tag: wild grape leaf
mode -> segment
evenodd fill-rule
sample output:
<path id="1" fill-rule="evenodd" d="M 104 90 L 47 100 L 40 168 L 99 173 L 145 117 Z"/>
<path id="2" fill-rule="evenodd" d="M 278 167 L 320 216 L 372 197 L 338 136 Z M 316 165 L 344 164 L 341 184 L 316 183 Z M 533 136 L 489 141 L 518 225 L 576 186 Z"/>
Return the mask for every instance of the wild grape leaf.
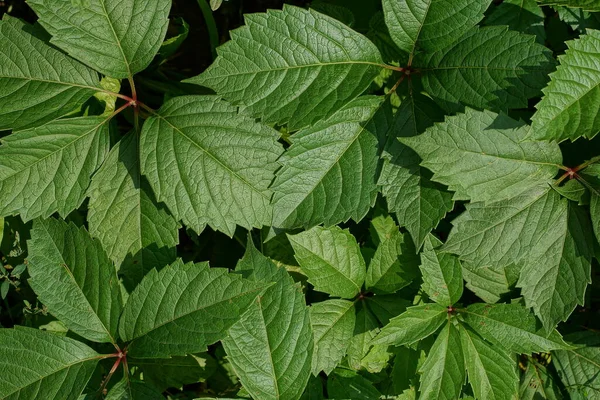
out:
<path id="1" fill-rule="evenodd" d="M 375 374 L 381 373 L 385 369 L 387 368 L 391 357 L 394 355 L 390 348 L 386 345 L 374 345 L 369 351 L 365 357 L 361 361 L 361 365 L 367 372 Z"/>
<path id="2" fill-rule="evenodd" d="M 546 36 L 544 25 L 545 16 L 543 10 L 536 2 L 536 0 L 505 0 L 494 9 L 485 20 L 484 24 L 488 26 L 507 25 L 509 29 L 528 34 L 536 35 L 538 43 L 544 44 Z"/>
<path id="3" fill-rule="evenodd" d="M 105 75 L 117 78 L 128 78 L 145 69 L 150 63 L 158 51 L 165 37 L 168 25 L 168 17 L 171 5 L 171 0 L 93 0 L 85 2 L 74 2 L 70 0 L 31 0 L 27 2 L 39 17 L 39 23 L 52 35 L 51 42 L 72 56 Z"/>
<path id="4" fill-rule="evenodd" d="M 315 227 L 310 230 L 294 235 L 287 235 L 294 250 L 296 259 L 300 265 L 303 272 L 308 276 L 308 281 L 318 290 L 336 296 L 350 299 L 358 294 L 365 279 L 366 269 L 365 262 L 361 254 L 360 249 L 353 235 L 348 231 L 335 226 L 330 228 Z"/>
<path id="5" fill-rule="evenodd" d="M 478 335 L 467 327 L 461 327 L 460 334 L 462 349 L 465 356 L 465 365 L 468 373 L 469 381 L 477 399 L 504 400 L 513 400 L 517 398 L 518 393 L 519 375 L 517 369 L 517 361 L 515 356 L 506 352 L 502 347 L 495 346 L 485 341 Z"/>
<path id="6" fill-rule="evenodd" d="M 420 268 L 423 278 L 423 283 L 422 288 L 426 292 L 430 299 L 443 306 L 451 306 L 458 302 L 462 296 L 463 288 L 462 265 L 456 256 L 446 253 L 438 252 L 437 248 L 443 244 L 434 236 L 430 234 L 426 239 L 424 243 L 424 248 L 421 254 L 421 263 Z"/>
<path id="7" fill-rule="evenodd" d="M 530 359 L 527 365 L 527 367 L 521 379 L 521 383 L 519 391 L 519 400 L 558 400 L 563 398 L 560 393 L 561 393 L 553 378 L 544 366 Z"/>
<path id="8" fill-rule="evenodd" d="M 416 137 L 403 138 L 399 140 L 409 146 L 419 154 L 423 160 L 421 165 L 434 172 L 433 180 L 448 186 L 450 190 L 455 191 L 454 199 L 489 202 L 512 198 L 535 186 L 545 186 L 556 175 L 562 162 L 562 154 L 557 144 L 544 142 L 523 141 L 528 133 L 528 126 L 503 114 L 499 115 L 490 111 L 477 111 L 467 108 L 464 114 L 448 117 L 444 123 L 438 123 L 431 127 L 423 134 Z"/>
<path id="9" fill-rule="evenodd" d="M 592 226 L 596 238 L 600 243 L 600 164 L 592 164 L 583 170 L 580 176 L 588 183 L 587 188 L 590 193 L 590 211 Z M 571 180 L 568 182 L 576 182 L 583 186 L 578 180 Z M 588 191 L 584 189 L 584 191 Z"/>
<path id="10" fill-rule="evenodd" d="M 244 387 L 254 398 L 267 399 L 287 399 L 294 400 L 300 398 L 309 379 L 314 345 L 310 322 L 309 313 L 301 287 L 296 284 L 284 268 L 279 268 L 257 250 L 249 237 L 244 258 L 237 264 L 236 271 L 244 275 L 251 274 L 247 277 L 250 281 L 263 282 L 276 282 L 273 286 L 269 287 L 248 309 L 238 322 L 229 328 L 228 335 L 222 342 L 233 368 Z"/>
<path id="11" fill-rule="evenodd" d="M 276 161 L 283 149 L 277 142 L 279 136 L 276 131 L 237 113 L 237 109 L 213 96 L 183 96 L 173 98 L 166 102 L 161 109 L 144 123 L 140 144 L 142 173 L 146 176 L 156 195 L 158 201 L 164 202 L 175 217 L 189 227 L 200 233 L 205 224 L 232 236 L 237 224 L 249 229 L 270 224 L 272 216 L 270 201 L 271 193 L 268 188 L 278 167 Z"/>
<path id="12" fill-rule="evenodd" d="M 511 284 L 517 282 L 509 282 L 507 271 L 508 267 L 495 268 L 486 266 L 476 266 L 467 261 L 462 263 L 462 275 L 465 281 L 465 286 L 485 302 L 488 303 L 495 303 L 499 301 L 502 295 L 509 292 Z"/>
<path id="13" fill-rule="evenodd" d="M 140 368 L 145 382 L 149 383 L 160 391 L 164 391 L 171 387 L 180 389 L 183 385 L 203 382 L 210 378 L 217 369 L 217 363 L 211 356 L 205 353 L 195 355 L 190 355 L 183 357 L 173 357 L 166 359 L 139 359 L 129 358 L 128 363 Z"/>
<path id="14" fill-rule="evenodd" d="M 393 348 L 395 354 L 393 367 L 390 375 L 395 392 L 400 393 L 414 386 L 415 380 L 418 379 L 418 370 L 420 362 L 425 355 L 421 349 L 415 350 L 404 346 Z"/>
<path id="15" fill-rule="evenodd" d="M 460 110 L 465 106 L 503 110 L 514 108 L 526 108 L 528 99 L 538 95 L 547 82 L 547 75 L 555 69 L 550 50 L 535 42 L 535 37 L 508 30 L 507 26 L 492 26 L 481 28 L 474 28 L 452 44 L 434 53 L 425 53 L 415 58 L 414 67 L 422 72 L 423 76 L 422 82 L 425 89 L 443 108 L 450 112 Z"/>
<path id="16" fill-rule="evenodd" d="M 565 216 L 552 225 L 552 230 L 547 232 L 545 240 L 536 246 L 529 256 L 525 259 L 518 285 L 528 307 L 532 307 L 546 328 L 553 329 L 560 321 L 566 321 L 577 305 L 584 305 L 586 287 L 591 281 L 591 262 L 594 249 L 592 228 L 589 222 L 589 218 L 583 210 L 571 203 Z"/>
<path id="17" fill-rule="evenodd" d="M 465 212 L 452 221 L 453 226 L 448 239 L 442 249 L 449 252 L 459 255 L 461 259 L 471 263 L 475 267 L 491 266 L 497 268 L 509 265 L 530 256 L 535 248 L 550 248 L 556 240 L 556 235 L 564 233 L 568 202 L 548 186 L 547 188 L 537 187 L 514 198 L 489 204 L 478 202 L 467 205 Z"/>
<path id="18" fill-rule="evenodd" d="M 93 240 L 84 228 L 79 228 L 73 224 L 54 219 L 38 220 L 34 223 L 29 244 L 28 270 L 31 277 L 29 281 L 39 300 L 47 306 L 49 311 L 66 325 L 69 329 L 85 338 L 93 341 L 116 343 L 118 323 L 123 304 L 116 268 L 109 259 L 98 241 Z"/>
<path id="19" fill-rule="evenodd" d="M 88 222 L 91 235 L 99 239 L 110 258 L 118 265 L 121 265 L 120 273 L 126 275 L 127 279 L 136 284 L 140 282 L 145 274 L 153 268 L 160 268 L 174 261 L 176 256 L 175 247 L 178 243 L 178 232 L 179 224 L 161 207 L 156 204 L 150 186 L 141 178 L 139 166 L 138 140 L 135 132 L 131 132 L 113 147 L 106 160 L 93 178 L 88 192 L 90 199 L 88 209 Z"/>
<path id="20" fill-rule="evenodd" d="M 398 346 L 411 344 L 432 335 L 447 319 L 447 308 L 434 303 L 410 307 L 402 314 L 391 319 L 389 323 L 383 327 L 375 339 L 370 343 L 374 345 L 383 344 Z"/>
<path id="21" fill-rule="evenodd" d="M 0 24 L 0 130 L 12 129 L 17 130 L 43 124 L 73 111 L 100 89 L 98 74 L 45 43 L 31 33 L 32 28 L 19 20 L 5 15 Z"/>
<path id="22" fill-rule="evenodd" d="M 453 206 L 452 196 L 439 185 L 429 180 L 429 173 L 419 165 L 421 159 L 412 149 L 400 142 L 398 138 L 417 136 L 435 123 L 443 120 L 443 111 L 430 99 L 424 95 L 414 94 L 403 100 L 394 117 L 393 122 L 389 124 L 387 138 L 382 157 L 384 161 L 378 184 L 387 201 L 389 211 L 395 213 L 401 226 L 406 227 L 410 234 L 417 248 L 421 247 L 425 238 Z"/>
<path id="23" fill-rule="evenodd" d="M 136 380 L 130 377 L 125 377 L 113 386 L 106 396 L 104 400 L 164 400 L 164 396 L 154 388 L 145 382 L 144 381 Z"/>
<path id="24" fill-rule="evenodd" d="M 595 0 L 538 0 L 539 3 L 543 5 L 557 5 L 574 8 L 580 8 L 589 11 L 596 12 L 600 12 L 600 4 Z"/>
<path id="25" fill-rule="evenodd" d="M 13 215 L 19 213 L 25 222 L 40 216 L 45 218 L 56 212 L 65 217 L 82 204 L 91 176 L 102 163 L 109 149 L 108 120 L 104 117 L 80 117 L 54 121 L 42 126 L 14 133 L 1 139 L 0 154 L 0 216 Z"/>
<path id="26" fill-rule="evenodd" d="M 306 389 L 301 398 L 301 400 L 325 400 L 322 380 L 320 376 L 311 376 L 307 385 Z"/>
<path id="27" fill-rule="evenodd" d="M 553 189 L 557 191 L 562 196 L 579 204 L 582 205 L 589 202 L 588 196 L 588 192 L 586 188 L 579 180 L 575 179 L 570 179 L 563 185 L 559 186 L 553 185 Z"/>
<path id="28" fill-rule="evenodd" d="M 553 366 L 555 367 L 565 387 L 573 399 L 600 399 L 600 340 L 597 332 L 587 331 L 589 332 L 578 332 L 564 337 L 578 346 L 577 348 L 569 350 L 559 350 L 552 353 Z"/>
<path id="29" fill-rule="evenodd" d="M 383 120 L 382 112 L 378 112 L 382 103 L 380 97 L 368 96 L 354 100 L 330 117 L 296 133 L 291 137 L 292 145 L 279 160 L 282 165 L 272 186 L 274 210 L 273 227 L 284 228 L 310 227 L 320 224 L 328 226 L 346 221 L 351 218 L 355 221 L 360 221 L 374 203 L 377 194 L 378 150 Z"/>
<path id="30" fill-rule="evenodd" d="M 335 370 L 333 374 L 328 377 L 327 382 L 327 390 L 330 399 L 340 399 L 367 400 L 378 399 L 382 397 L 381 393 L 377 390 L 371 381 L 355 372 L 340 368 Z"/>
<path id="31" fill-rule="evenodd" d="M 559 333 L 555 331 L 548 335 L 540 330 L 535 317 L 525 308 L 518 304 L 485 304 L 477 303 L 469 306 L 462 312 L 465 322 L 475 331 L 487 340 L 499 345 L 508 350 L 519 353 L 526 354 L 545 352 L 557 349 L 566 349 L 571 348 L 562 339 Z"/>
<path id="32" fill-rule="evenodd" d="M 253 302 L 256 297 L 270 285 L 247 281 L 239 275 L 228 273 L 226 269 L 209 267 L 207 263 L 184 264 L 180 259 L 159 271 L 153 270 L 145 276 L 143 280 L 130 295 L 121 317 L 119 327 L 119 333 L 122 340 L 130 343 L 128 347 L 128 355 L 135 358 L 167 358 L 171 356 L 183 355 L 205 351 L 207 346 L 225 337 L 229 328 L 235 323 Z"/>
<path id="33" fill-rule="evenodd" d="M 408 53 L 413 54 L 420 50 L 431 52 L 441 49 L 453 43 L 482 19 L 491 0 L 383 0 L 383 8 L 385 16 L 385 22 L 389 29 L 391 37 L 399 48 Z"/>
<path id="34" fill-rule="evenodd" d="M 209 87 L 228 100 L 250 114 L 261 117 L 264 123 L 287 124 L 293 130 L 311 125 L 321 118 L 327 117 L 364 91 L 382 68 L 382 60 L 378 50 L 367 38 L 355 32 L 340 22 L 316 11 L 285 5 L 283 10 L 270 10 L 265 13 L 245 15 L 246 25 L 230 33 L 232 39 L 218 49 L 219 58 L 201 75 L 184 81 Z"/>
<path id="35" fill-rule="evenodd" d="M 97 364 L 103 357 L 84 344 L 72 339 L 34 329 L 17 326 L 13 329 L 0 329 L 0 368 L 3 372 L 0 376 L 0 398 L 8 400 L 27 399 L 35 399 L 41 392 L 44 399 L 55 400 L 77 400 L 82 392 L 95 369 Z"/>
<path id="36" fill-rule="evenodd" d="M 556 11 L 561 21 L 565 22 L 567 24 L 575 31 L 577 31 L 581 34 L 585 34 L 587 29 L 600 29 L 600 13 L 594 12 L 594 13 L 582 10 L 581 8 L 571 8 L 563 6 L 553 6 L 552 8 Z"/>
<path id="37" fill-rule="evenodd" d="M 369 308 L 378 319 L 382 325 L 388 324 L 390 320 L 406 311 L 407 307 L 411 306 L 412 302 L 404 298 L 405 296 L 401 293 L 395 293 L 397 294 L 367 296 L 365 299 Z"/>
<path id="38" fill-rule="evenodd" d="M 466 378 L 465 367 L 465 362 L 462 349 L 460 336 L 456 327 L 450 322 L 448 322 L 437 338 L 428 354 L 425 362 L 421 368 L 420 393 L 419 400 L 453 400 L 458 398 Z"/>
<path id="39" fill-rule="evenodd" d="M 323 370 L 328 376 L 342 359 L 345 355 L 354 332 L 356 317 L 354 303 L 350 301 L 338 299 L 332 299 L 310 305 L 310 319 L 314 336 L 314 351 L 312 361 L 312 373 L 316 376 Z"/>
<path id="40" fill-rule="evenodd" d="M 372 314 L 366 306 L 361 306 L 356 314 L 356 318 L 353 336 L 347 350 L 347 357 L 349 366 L 355 370 L 360 370 L 362 367 L 361 362 L 368 352 L 370 347 L 370 342 L 377 334 L 376 330 L 379 326 L 377 318 Z"/>
<path id="41" fill-rule="evenodd" d="M 567 42 L 568 50 L 558 58 L 560 64 L 557 70 L 550 75 L 551 80 L 547 87 L 543 90 L 544 96 L 536 106 L 537 110 L 532 119 L 531 137 L 538 139 L 561 141 L 567 139 L 574 140 L 582 136 L 592 139 L 600 130 L 600 120 L 597 116 L 600 111 L 600 31 L 588 29 L 586 34 L 577 39 Z"/>

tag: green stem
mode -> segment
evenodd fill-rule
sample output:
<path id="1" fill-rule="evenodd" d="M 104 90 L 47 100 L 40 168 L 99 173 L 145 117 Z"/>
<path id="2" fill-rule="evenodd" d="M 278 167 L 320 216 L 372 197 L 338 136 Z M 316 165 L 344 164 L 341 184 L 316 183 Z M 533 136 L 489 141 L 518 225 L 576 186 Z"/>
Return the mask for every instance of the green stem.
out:
<path id="1" fill-rule="evenodd" d="M 215 19 L 214 18 L 212 10 L 207 0 L 197 0 L 199 6 L 202 12 L 207 28 L 209 35 L 209 37 L 213 59 L 217 57 L 216 50 L 219 44 L 219 35 Z"/>
<path id="2" fill-rule="evenodd" d="M 600 162 L 600 156 L 597 156 L 585 162 L 574 168 L 573 169 L 575 172 L 580 171 L 595 163 Z"/>

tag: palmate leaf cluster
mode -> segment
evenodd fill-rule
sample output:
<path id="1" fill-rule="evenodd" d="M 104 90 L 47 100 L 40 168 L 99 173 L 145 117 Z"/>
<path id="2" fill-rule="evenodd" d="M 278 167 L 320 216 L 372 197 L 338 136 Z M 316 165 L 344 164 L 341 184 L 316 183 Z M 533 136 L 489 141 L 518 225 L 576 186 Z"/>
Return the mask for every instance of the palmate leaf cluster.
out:
<path id="1" fill-rule="evenodd" d="M 600 339 L 595 326 L 572 321 L 592 303 L 590 289 L 600 236 L 600 158 L 594 138 L 600 129 L 600 5 L 591 0 L 511 1 L 492 5 L 490 0 L 381 0 L 381 11 L 370 16 L 368 32 L 357 28 L 368 6 L 316 0 L 313 8 L 291 7 L 246 15 L 243 26 L 233 31 L 206 72 L 169 85 L 158 105 L 135 90 L 146 70 L 157 72 L 188 35 L 189 26 L 179 18 L 180 35 L 167 39 L 171 0 L 29 0 L 39 20 L 32 25 L 6 15 L 0 22 L 0 205 L 1 299 L 25 281 L 51 323 L 0 329 L 0 399 L 149 399 L 206 397 L 272 399 L 517 399 L 600 398 Z M 181 251 L 180 237 L 197 238 L 204 231 L 219 232 L 245 244 L 245 254 L 230 271 L 224 257 L 206 262 Z M 561 50 L 545 25 L 549 13 L 576 34 Z"/>

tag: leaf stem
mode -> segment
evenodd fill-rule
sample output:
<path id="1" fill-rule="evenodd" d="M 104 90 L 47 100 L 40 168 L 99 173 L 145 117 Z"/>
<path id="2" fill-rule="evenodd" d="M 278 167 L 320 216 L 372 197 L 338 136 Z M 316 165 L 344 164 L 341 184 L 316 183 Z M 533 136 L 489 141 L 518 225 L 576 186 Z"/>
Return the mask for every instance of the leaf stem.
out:
<path id="1" fill-rule="evenodd" d="M 211 48 L 211 52 L 214 60 L 217 56 L 216 49 L 219 45 L 219 35 L 215 19 L 214 20 L 213 12 L 207 0 L 197 0 L 199 6 L 203 15 L 206 26 L 208 31 L 210 44 Z"/>
<path id="2" fill-rule="evenodd" d="M 577 172 L 586 168 L 591 165 L 600 161 L 600 156 L 597 156 L 583 163 L 578 166 L 573 168 L 573 171 Z"/>

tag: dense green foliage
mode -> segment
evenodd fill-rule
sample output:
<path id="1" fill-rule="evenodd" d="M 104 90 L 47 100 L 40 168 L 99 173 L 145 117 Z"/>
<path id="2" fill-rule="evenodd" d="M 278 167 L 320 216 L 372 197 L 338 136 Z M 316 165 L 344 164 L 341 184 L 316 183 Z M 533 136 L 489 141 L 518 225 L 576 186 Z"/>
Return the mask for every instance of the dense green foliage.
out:
<path id="1" fill-rule="evenodd" d="M 207 33 L 200 36 L 216 55 L 208 68 L 190 68 L 195 27 L 176 14 L 171 0 L 28 0 L 33 14 L 2 17 L 0 28 L 0 400 L 33 400 L 250 398 L 255 399 L 372 399 L 427 400 L 600 399 L 600 332 L 597 266 L 600 252 L 600 17 L 599 0 L 389 0 L 355 1 L 321 0 L 248 14 L 220 45 L 215 15 L 240 13 L 234 2 L 198 0 L 190 5 L 205 20 Z"/>

